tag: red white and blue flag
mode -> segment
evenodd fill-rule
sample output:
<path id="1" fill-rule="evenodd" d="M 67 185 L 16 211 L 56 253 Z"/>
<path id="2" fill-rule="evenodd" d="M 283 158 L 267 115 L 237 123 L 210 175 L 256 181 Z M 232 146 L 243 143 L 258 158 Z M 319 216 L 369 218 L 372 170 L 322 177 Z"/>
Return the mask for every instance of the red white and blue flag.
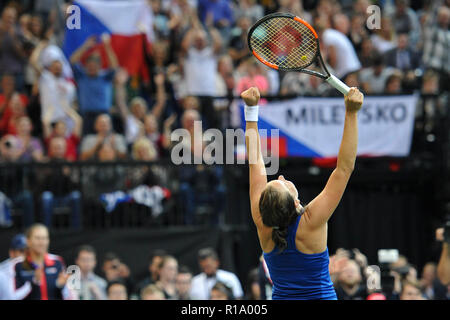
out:
<path id="1" fill-rule="evenodd" d="M 70 29 L 66 27 L 65 39 L 63 46 L 64 53 L 68 57 L 82 45 L 87 38 L 93 35 L 98 37 L 99 45 L 96 49 L 100 48 L 103 56 L 105 51 L 101 49 L 101 35 L 106 33 L 111 36 L 111 45 L 117 56 L 120 66 L 126 69 L 130 75 L 141 75 L 146 73 L 145 67 L 144 46 L 149 46 L 153 39 L 153 16 L 151 8 L 146 0 L 137 0 L 127 1 L 119 0 L 115 1 L 99 0 L 78 0 L 72 4 L 79 7 L 80 17 L 80 23 L 79 28 Z"/>

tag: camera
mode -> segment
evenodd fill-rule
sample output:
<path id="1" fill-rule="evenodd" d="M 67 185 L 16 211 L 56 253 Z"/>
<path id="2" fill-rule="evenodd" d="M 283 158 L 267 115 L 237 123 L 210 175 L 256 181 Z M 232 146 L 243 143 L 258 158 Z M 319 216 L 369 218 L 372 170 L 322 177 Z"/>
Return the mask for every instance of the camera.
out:
<path id="1" fill-rule="evenodd" d="M 399 253 L 397 249 L 379 249 L 378 252 L 378 260 L 380 268 L 380 280 L 381 288 L 384 293 L 389 295 L 393 293 L 395 282 L 395 277 L 391 275 L 390 264 L 395 263 L 399 257 Z"/>

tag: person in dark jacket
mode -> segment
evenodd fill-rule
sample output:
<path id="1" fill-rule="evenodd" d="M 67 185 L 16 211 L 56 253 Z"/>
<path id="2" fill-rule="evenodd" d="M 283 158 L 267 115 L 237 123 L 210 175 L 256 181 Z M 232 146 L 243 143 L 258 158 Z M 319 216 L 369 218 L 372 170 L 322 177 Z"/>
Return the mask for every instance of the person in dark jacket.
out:
<path id="1" fill-rule="evenodd" d="M 65 271 L 65 264 L 62 257 L 48 253 L 49 241 L 49 233 L 47 227 L 42 224 L 34 224 L 26 231 L 27 249 L 25 257 L 23 261 L 19 262 L 14 266 L 15 274 L 15 284 L 17 288 L 22 286 L 28 282 L 31 284 L 31 291 L 23 300 L 61 300 L 69 297 L 68 291 L 65 291 L 65 286 L 69 275 Z"/>

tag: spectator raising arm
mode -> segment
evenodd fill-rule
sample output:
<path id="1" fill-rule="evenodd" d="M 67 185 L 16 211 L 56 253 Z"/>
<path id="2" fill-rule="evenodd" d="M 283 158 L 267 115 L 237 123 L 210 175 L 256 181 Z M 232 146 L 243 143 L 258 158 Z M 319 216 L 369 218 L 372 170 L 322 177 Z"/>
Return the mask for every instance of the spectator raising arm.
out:
<path id="1" fill-rule="evenodd" d="M 111 45 L 111 38 L 109 34 L 105 33 L 103 34 L 102 34 L 101 38 L 105 48 L 106 53 L 109 63 L 110 68 L 113 69 L 117 69 L 119 66 L 118 60 L 116 55 Z"/>
<path id="2" fill-rule="evenodd" d="M 215 54 L 219 54 L 222 48 L 222 39 L 220 33 L 215 28 L 211 28 L 213 29 L 210 29 L 210 33 L 212 40 L 212 42 L 213 50 Z"/>
<path id="3" fill-rule="evenodd" d="M 72 130 L 72 134 L 77 137 L 80 138 L 81 138 L 82 134 L 82 128 L 83 122 L 81 117 L 73 108 L 67 107 L 65 109 L 66 114 L 73 120 L 75 125 L 74 126 Z"/>
<path id="4" fill-rule="evenodd" d="M 115 95 L 117 107 L 119 108 L 119 113 L 125 125 L 129 114 L 129 112 L 128 107 L 126 102 L 127 98 L 127 94 L 125 85 L 128 80 L 128 74 L 126 70 L 122 69 L 121 69 L 116 73 L 115 80 Z"/>
<path id="5" fill-rule="evenodd" d="M 450 235 L 444 235 L 444 228 L 440 228 L 436 230 L 436 239 L 443 242 L 442 245 L 442 250 L 440 259 L 437 268 L 437 275 L 441 283 L 446 286 L 450 283 L 450 252 L 449 241 Z"/>
<path id="6" fill-rule="evenodd" d="M 164 83 L 165 79 L 165 77 L 163 73 L 162 73 L 155 75 L 154 80 L 156 87 L 156 103 L 151 112 L 155 117 L 158 121 L 161 116 L 162 112 L 163 112 L 166 105 L 166 95 Z"/>
<path id="7" fill-rule="evenodd" d="M 93 35 L 89 37 L 88 37 L 84 43 L 70 56 L 70 63 L 73 64 L 79 63 L 83 55 L 90 49 L 96 45 L 96 37 L 97 36 Z"/>

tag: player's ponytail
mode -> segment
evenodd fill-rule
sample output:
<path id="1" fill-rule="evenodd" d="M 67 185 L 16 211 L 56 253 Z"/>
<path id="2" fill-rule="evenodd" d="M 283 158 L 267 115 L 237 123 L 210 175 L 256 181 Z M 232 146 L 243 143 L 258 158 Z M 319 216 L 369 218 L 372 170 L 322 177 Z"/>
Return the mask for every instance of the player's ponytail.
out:
<path id="1" fill-rule="evenodd" d="M 281 192 L 272 187 L 267 187 L 262 193 L 260 198 L 259 207 L 263 223 L 267 226 L 273 228 L 272 233 L 272 239 L 281 253 L 287 246 L 288 226 L 295 221 L 298 215 L 296 210 L 294 198 L 287 192 Z"/>

